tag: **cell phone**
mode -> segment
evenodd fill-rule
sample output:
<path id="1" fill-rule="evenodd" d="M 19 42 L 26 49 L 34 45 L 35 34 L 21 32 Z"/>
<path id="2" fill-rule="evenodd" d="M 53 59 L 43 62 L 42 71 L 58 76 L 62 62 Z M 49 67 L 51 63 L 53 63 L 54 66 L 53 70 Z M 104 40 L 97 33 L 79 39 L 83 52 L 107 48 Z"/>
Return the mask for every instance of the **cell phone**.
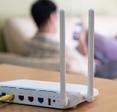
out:
<path id="1" fill-rule="evenodd" d="M 82 23 L 76 23 L 74 27 L 73 38 L 74 40 L 78 40 L 80 38 L 80 34 L 83 30 L 83 26 Z"/>

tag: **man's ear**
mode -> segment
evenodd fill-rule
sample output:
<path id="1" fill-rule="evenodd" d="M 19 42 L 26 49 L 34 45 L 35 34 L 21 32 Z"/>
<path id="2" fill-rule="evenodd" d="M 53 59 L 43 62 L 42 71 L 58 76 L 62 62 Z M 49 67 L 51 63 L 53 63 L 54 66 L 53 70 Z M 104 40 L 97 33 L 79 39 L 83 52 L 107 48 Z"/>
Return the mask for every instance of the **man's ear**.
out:
<path id="1" fill-rule="evenodd" d="M 52 23 L 56 22 L 57 16 L 57 14 L 56 13 L 52 13 L 52 15 L 51 13 L 49 19 L 50 23 Z"/>

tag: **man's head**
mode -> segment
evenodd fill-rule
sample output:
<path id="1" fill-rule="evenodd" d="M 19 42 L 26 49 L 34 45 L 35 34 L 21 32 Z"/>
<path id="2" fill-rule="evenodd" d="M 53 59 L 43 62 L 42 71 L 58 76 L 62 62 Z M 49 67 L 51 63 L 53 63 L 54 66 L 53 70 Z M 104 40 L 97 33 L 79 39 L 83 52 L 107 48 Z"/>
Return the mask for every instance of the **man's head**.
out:
<path id="1" fill-rule="evenodd" d="M 56 22 L 57 16 L 56 11 L 57 13 L 57 7 L 52 1 L 48 0 L 38 0 L 32 5 L 31 10 L 31 14 L 35 22 L 38 27 L 38 28 L 42 28 L 47 26 L 53 28 L 53 30 L 56 30 L 55 26 L 56 28 Z"/>

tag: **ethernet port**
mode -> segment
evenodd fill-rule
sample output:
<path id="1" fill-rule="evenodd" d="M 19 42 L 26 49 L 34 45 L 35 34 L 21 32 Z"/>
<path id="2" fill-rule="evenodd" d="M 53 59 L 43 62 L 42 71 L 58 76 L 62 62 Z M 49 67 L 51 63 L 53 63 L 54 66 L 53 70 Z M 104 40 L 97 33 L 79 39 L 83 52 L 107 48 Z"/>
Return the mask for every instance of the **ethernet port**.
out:
<path id="1" fill-rule="evenodd" d="M 39 103 L 43 103 L 44 102 L 44 98 L 39 97 L 38 100 Z"/>
<path id="2" fill-rule="evenodd" d="M 19 95 L 19 100 L 22 101 L 24 100 L 24 96 L 23 95 Z"/>
<path id="3" fill-rule="evenodd" d="M 29 96 L 28 99 L 30 102 L 33 102 L 34 98 L 31 96 Z"/>

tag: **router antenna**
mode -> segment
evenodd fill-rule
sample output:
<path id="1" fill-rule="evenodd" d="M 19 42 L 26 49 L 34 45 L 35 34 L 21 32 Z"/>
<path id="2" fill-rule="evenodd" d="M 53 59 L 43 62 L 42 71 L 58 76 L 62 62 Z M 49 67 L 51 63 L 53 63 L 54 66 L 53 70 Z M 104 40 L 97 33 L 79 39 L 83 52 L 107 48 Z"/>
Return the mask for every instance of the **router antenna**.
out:
<path id="1" fill-rule="evenodd" d="M 65 102 L 63 103 L 67 105 L 67 101 L 66 88 L 66 84 L 65 86 L 66 82 L 66 67 L 65 52 L 65 15 L 64 10 L 60 10 L 60 87 L 61 99 Z"/>
<path id="2" fill-rule="evenodd" d="M 93 85 L 94 71 L 94 12 L 91 8 L 89 11 L 89 21 L 88 25 L 89 23 L 88 36 L 88 84 L 87 99 L 88 101 L 92 101 L 93 99 Z"/>

